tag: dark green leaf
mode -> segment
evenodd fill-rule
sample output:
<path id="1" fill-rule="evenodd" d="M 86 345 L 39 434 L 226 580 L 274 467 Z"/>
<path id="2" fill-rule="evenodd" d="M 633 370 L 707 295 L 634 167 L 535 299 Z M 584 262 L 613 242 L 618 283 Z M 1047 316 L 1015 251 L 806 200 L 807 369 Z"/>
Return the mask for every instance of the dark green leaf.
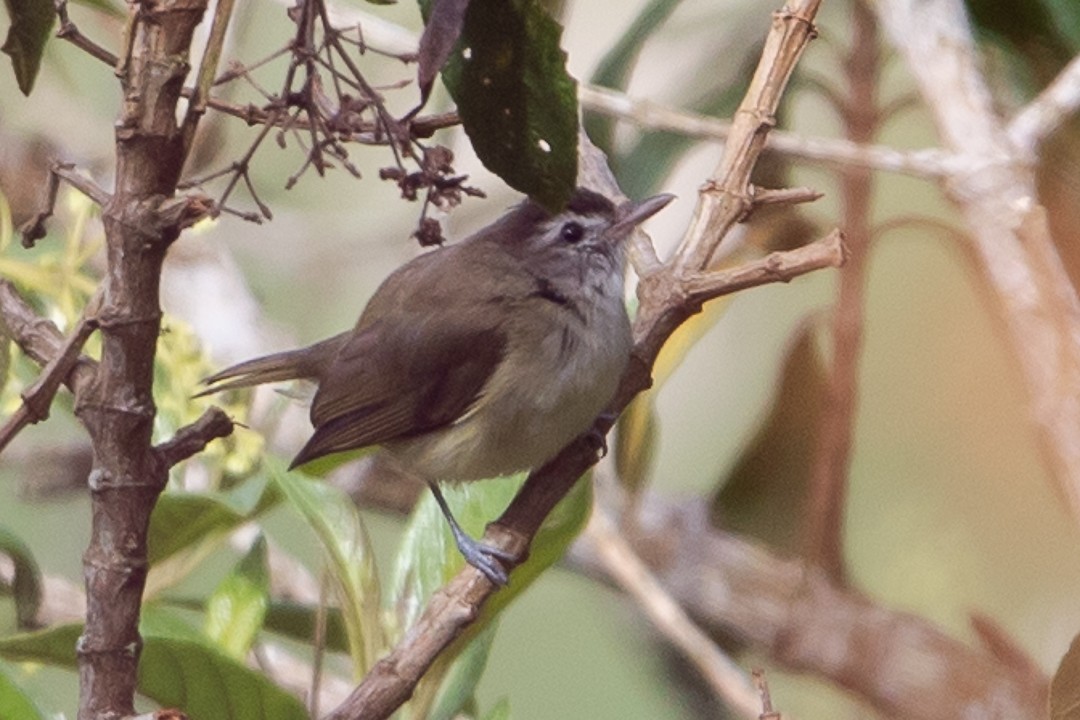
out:
<path id="1" fill-rule="evenodd" d="M 267 678 L 210 647 L 204 642 L 187 637 L 173 637 L 145 633 L 139 668 L 138 691 L 163 706 L 180 708 L 192 720 L 306 720 L 308 714 L 299 701 L 275 685 Z M 0 639 L 0 655 L 11 660 L 38 662 L 70 668 L 75 668 L 75 644 L 83 628 L 80 624 L 53 627 L 46 631 Z"/>
<path id="2" fill-rule="evenodd" d="M 178 552 L 210 538 L 220 538 L 243 523 L 272 506 L 279 500 L 276 494 L 269 490 L 265 479 L 255 477 L 227 494 L 206 494 L 170 491 L 162 494 L 152 513 L 148 541 L 148 555 L 151 564 L 158 563 Z"/>
<path id="3" fill-rule="evenodd" d="M 535 0 L 471 0 L 460 39 L 442 73 L 445 84 L 457 104 L 463 127 L 482 163 L 516 190 L 526 193 L 551 210 L 562 210 L 576 186 L 578 125 L 576 83 L 565 70 L 566 57 L 559 45 L 562 29 Z M 430 11 L 430 3 L 421 5 L 426 14 Z"/>
<path id="4" fill-rule="evenodd" d="M 41 573 L 28 546 L 7 530 L 0 528 L 0 553 L 9 557 L 14 565 L 14 578 L 10 589 L 15 601 L 17 624 L 23 628 L 33 625 L 41 600 Z"/>
<path id="5" fill-rule="evenodd" d="M 31 697 L 18 686 L 4 671 L 4 667 L 0 665 L 0 717 L 4 720 L 46 720 L 48 716 L 37 708 Z"/>
<path id="6" fill-rule="evenodd" d="M 1073 640 L 1052 679 L 1050 690 L 1050 720 L 1080 720 L 1080 634 Z"/>
<path id="7" fill-rule="evenodd" d="M 10 56 L 15 76 L 20 90 L 26 95 L 30 94 L 39 69 L 45 45 L 50 35 L 55 16 L 55 11 L 51 0 L 3 0 L 11 22 L 6 40 L 0 50 Z"/>
<path id="8" fill-rule="evenodd" d="M 232 571 L 221 582 L 208 599 L 206 610 L 206 634 L 223 652 L 240 661 L 246 657 L 261 629 L 269 604 L 269 572 L 267 564 L 267 545 L 264 537 L 260 534 L 247 553 Z"/>
<path id="9" fill-rule="evenodd" d="M 316 609 L 295 602 L 271 602 L 266 616 L 264 627 L 269 631 L 275 632 L 309 644 L 315 636 Z M 329 607 L 326 612 L 325 646 L 329 651 L 348 652 L 349 646 L 341 611 L 337 608 Z"/>
<path id="10" fill-rule="evenodd" d="M 785 360 L 778 390 L 767 419 L 741 456 L 713 502 L 714 522 L 728 529 L 757 537 L 782 550 L 793 551 L 797 548 L 798 532 L 802 526 L 802 512 L 826 388 L 825 369 L 816 346 L 812 327 L 806 323 L 800 329 Z"/>

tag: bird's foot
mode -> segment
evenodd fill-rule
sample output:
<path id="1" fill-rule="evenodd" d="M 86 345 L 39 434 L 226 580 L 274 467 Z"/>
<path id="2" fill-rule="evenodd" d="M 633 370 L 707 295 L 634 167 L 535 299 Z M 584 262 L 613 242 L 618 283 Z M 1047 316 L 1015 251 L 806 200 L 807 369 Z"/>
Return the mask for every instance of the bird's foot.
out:
<path id="1" fill-rule="evenodd" d="M 480 571 L 490 582 L 499 587 L 507 586 L 509 579 L 508 575 L 501 561 L 513 562 L 517 559 L 516 555 L 498 548 L 483 543 L 473 538 L 458 528 L 451 527 L 457 548 L 468 564 Z"/>

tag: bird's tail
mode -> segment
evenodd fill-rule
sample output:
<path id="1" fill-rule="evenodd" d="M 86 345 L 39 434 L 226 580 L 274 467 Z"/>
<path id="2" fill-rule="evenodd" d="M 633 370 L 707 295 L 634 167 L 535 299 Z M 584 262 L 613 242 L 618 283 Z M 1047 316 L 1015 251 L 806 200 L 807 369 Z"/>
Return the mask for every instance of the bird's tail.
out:
<path id="1" fill-rule="evenodd" d="M 220 371 L 206 378 L 202 382 L 209 387 L 194 396 L 200 397 L 226 390 L 253 386 L 266 383 L 298 379 L 319 379 L 333 360 L 340 348 L 348 340 L 348 333 L 343 333 L 313 345 L 246 361 Z"/>

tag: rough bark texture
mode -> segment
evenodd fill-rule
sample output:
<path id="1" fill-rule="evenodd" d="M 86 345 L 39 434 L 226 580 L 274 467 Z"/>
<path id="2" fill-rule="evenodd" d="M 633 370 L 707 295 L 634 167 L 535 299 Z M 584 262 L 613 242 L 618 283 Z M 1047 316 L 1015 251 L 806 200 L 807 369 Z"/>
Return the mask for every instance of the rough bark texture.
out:
<path id="1" fill-rule="evenodd" d="M 179 222 L 163 220 L 162 205 L 173 196 L 183 163 L 183 141 L 176 122 L 177 104 L 189 66 L 186 60 L 193 31 L 205 12 L 206 0 L 177 0 L 162 2 L 145 2 L 133 8 L 127 27 L 130 53 L 122 57 L 118 70 L 123 90 L 122 110 L 116 128 L 116 188 L 103 213 L 107 245 L 107 271 L 104 300 L 99 319 L 102 336 L 102 357 L 94 382 L 76 409 L 91 436 L 96 455 L 89 482 L 92 500 L 92 535 L 83 561 L 88 607 L 85 629 L 78 646 L 80 681 L 80 720 L 100 720 L 132 714 L 141 640 L 137 630 L 147 569 L 146 541 L 150 512 L 167 479 L 168 468 L 150 444 L 155 411 L 152 395 L 153 363 L 161 316 L 158 297 L 161 268 L 168 247 L 179 235 Z"/>

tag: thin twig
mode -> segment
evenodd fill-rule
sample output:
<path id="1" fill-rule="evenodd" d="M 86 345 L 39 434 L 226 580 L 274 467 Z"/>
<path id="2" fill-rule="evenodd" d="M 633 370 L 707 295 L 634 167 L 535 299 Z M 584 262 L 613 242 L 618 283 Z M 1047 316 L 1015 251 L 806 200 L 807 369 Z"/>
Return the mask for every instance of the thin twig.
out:
<path id="1" fill-rule="evenodd" d="M 771 151 L 780 152 L 790 157 L 838 166 L 853 166 L 900 173 L 925 178 L 938 178 L 949 174 L 970 160 L 941 149 L 899 150 L 884 145 L 860 144 L 841 139 L 802 136 L 788 131 L 772 130 L 766 146 Z M 696 138 L 725 141 L 731 130 L 730 122 L 666 106 L 651 101 L 634 98 L 614 90 L 581 84 L 579 88 L 579 101 L 584 109 L 626 119 L 643 129 L 673 132 Z"/>
<path id="2" fill-rule="evenodd" d="M 33 383 L 21 395 L 23 401 L 17 410 L 0 429 L 0 453 L 4 450 L 10 442 L 24 427 L 48 419 L 53 400 L 61 385 L 67 381 L 71 372 L 80 361 L 82 348 L 98 326 L 96 315 L 100 307 L 103 291 L 100 287 L 88 303 L 75 327 Z"/>
<path id="3" fill-rule="evenodd" d="M 117 66 L 118 59 L 116 55 L 87 38 L 70 19 L 67 12 L 67 0 L 56 0 L 54 5 L 60 24 L 56 34 L 58 38 L 66 40 L 95 58 L 113 67 Z"/>
<path id="4" fill-rule="evenodd" d="M 188 108 L 181 127 L 183 138 L 183 153 L 185 157 L 190 153 L 198 121 L 206 111 L 210 89 L 213 85 L 223 49 L 229 23 L 231 19 L 235 0 L 216 0 L 213 21 L 200 64 L 194 88 L 189 97 Z"/>
<path id="5" fill-rule="evenodd" d="M 1033 100 L 1016 114 L 1007 129 L 1008 136 L 1014 145 L 1022 152 L 1033 156 L 1041 142 L 1071 116 L 1080 106 L 1080 54 L 1072 59 L 1051 83 Z"/>
<path id="6" fill-rule="evenodd" d="M 212 440 L 225 437 L 231 434 L 234 428 L 234 423 L 225 412 L 216 406 L 208 409 L 194 422 L 179 429 L 172 438 L 155 447 L 155 452 L 166 467 L 171 467 L 201 452 Z"/>
<path id="7" fill-rule="evenodd" d="M 55 162 L 50 166 L 46 190 L 46 200 L 43 208 L 20 227 L 22 247 L 31 248 L 40 239 L 46 236 L 45 221 L 51 217 L 54 211 L 61 179 L 84 194 L 100 206 L 104 206 L 110 198 L 109 193 L 88 178 L 79 173 L 71 163 Z"/>
<path id="8" fill-rule="evenodd" d="M 659 631 L 691 662 L 708 684 L 716 696 L 743 716 L 752 719 L 759 716 L 760 702 L 749 680 L 738 666 L 686 614 L 680 605 L 668 594 L 625 540 L 619 534 L 597 503 L 582 538 L 583 542 L 591 545 L 604 572 L 615 581 L 616 585 L 633 598 Z"/>

